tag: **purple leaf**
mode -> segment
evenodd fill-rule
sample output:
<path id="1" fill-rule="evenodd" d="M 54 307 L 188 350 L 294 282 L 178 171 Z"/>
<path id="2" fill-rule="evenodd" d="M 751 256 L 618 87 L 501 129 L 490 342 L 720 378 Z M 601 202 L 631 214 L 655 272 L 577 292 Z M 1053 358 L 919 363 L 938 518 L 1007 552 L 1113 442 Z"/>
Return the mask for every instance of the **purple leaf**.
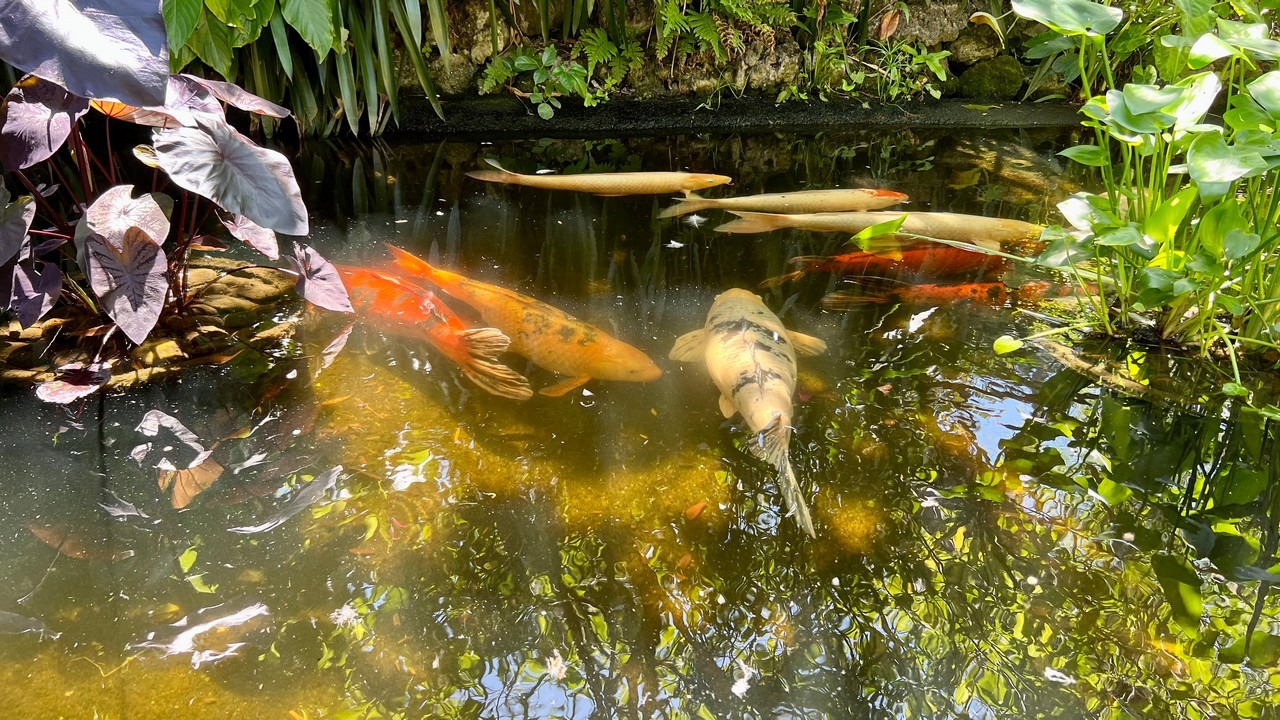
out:
<path id="1" fill-rule="evenodd" d="M 154 147 L 158 163 L 179 186 L 210 199 L 229 212 L 242 215 L 259 225 L 283 234 L 306 235 L 309 231 L 307 214 L 294 173 L 288 161 L 282 154 L 258 146 L 227 124 L 224 118 L 197 112 L 198 127 L 156 131 Z"/>
<path id="2" fill-rule="evenodd" d="M 33 220 L 36 209 L 33 198 L 29 196 L 23 196 L 13 203 L 8 203 L 10 196 L 6 189 L 0 186 L 0 217 L 0 266 L 19 254 L 28 239 L 28 231 Z"/>
<path id="3" fill-rule="evenodd" d="M 95 234 L 102 236 L 117 249 L 122 248 L 126 232 L 131 228 L 138 228 L 154 243 L 158 245 L 164 242 L 170 231 L 169 215 L 173 206 L 172 198 L 159 193 L 152 193 L 132 198 L 133 185 L 117 185 L 106 190 L 87 208 L 76 233 L 79 239 Z"/>
<path id="4" fill-rule="evenodd" d="M 33 76 L 27 76 L 8 92 L 0 118 L 0 162 L 6 172 L 23 169 L 50 158 L 65 142 L 75 121 L 88 110 L 88 101 L 68 92 L 60 86 Z"/>
<path id="5" fill-rule="evenodd" d="M 345 347 L 348 340 L 354 327 L 355 323 L 354 321 L 347 324 L 345 328 L 321 351 L 320 370 L 327 369 L 333 362 Z"/>
<path id="6" fill-rule="evenodd" d="M 233 214 L 228 218 L 220 218 L 224 225 L 232 235 L 246 243 L 270 259 L 279 260 L 279 252 L 276 234 L 271 230 L 261 227 L 242 215 Z"/>
<path id="7" fill-rule="evenodd" d="M 164 306 L 169 284 L 166 274 L 166 258 L 159 245 L 154 242 L 140 229 L 131 227 L 125 232 L 122 245 L 117 247 L 101 235 L 92 234 L 86 240 L 90 286 L 101 301 L 106 312 L 135 344 L 141 344 L 155 325 Z"/>
<path id="8" fill-rule="evenodd" d="M 156 106 L 164 103 L 169 61 L 165 27 L 158 0 L 4 0 L 0 6 L 0 58 L 18 68 L 56 84 L 79 96 L 87 98 L 111 98 L 134 106 Z"/>
<path id="9" fill-rule="evenodd" d="M 11 283 L 7 299 L 9 309 L 13 311 L 23 328 L 32 326 L 53 307 L 60 295 L 62 284 L 62 274 L 56 265 L 47 262 L 27 260 L 14 265 Z"/>
<path id="10" fill-rule="evenodd" d="M 179 76 L 206 88 L 215 97 L 239 109 L 258 114 L 279 118 L 284 118 L 291 115 L 289 110 L 245 90 L 235 84 L 202 78 L 191 75 L 184 74 Z"/>
<path id="11" fill-rule="evenodd" d="M 87 365 L 83 363 L 71 363 L 57 369 L 57 379 L 40 384 L 36 390 L 37 397 L 42 401 L 59 404 L 65 404 L 90 394 L 101 388 L 111 378 L 111 372 L 106 363 L 94 363 Z"/>
<path id="12" fill-rule="evenodd" d="M 354 313 L 347 291 L 335 267 L 311 247 L 295 244 L 294 256 L 285 259 L 300 273 L 296 285 L 297 292 L 306 300 L 320 307 L 339 312 Z"/>

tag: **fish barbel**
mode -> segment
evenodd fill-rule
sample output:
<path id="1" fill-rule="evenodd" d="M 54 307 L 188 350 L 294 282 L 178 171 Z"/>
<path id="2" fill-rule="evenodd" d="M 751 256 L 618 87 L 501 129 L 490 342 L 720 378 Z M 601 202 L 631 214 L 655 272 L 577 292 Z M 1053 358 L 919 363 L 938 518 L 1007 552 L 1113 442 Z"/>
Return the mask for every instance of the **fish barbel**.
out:
<path id="1" fill-rule="evenodd" d="M 745 210 L 772 213 L 815 213 L 837 211 L 864 211 L 881 209 L 909 200 L 907 195 L 889 190 L 856 188 L 858 189 L 832 189 L 810 190 L 721 198 L 704 198 L 692 193 L 678 204 L 660 211 L 659 217 L 676 217 L 706 209 Z"/>
<path id="2" fill-rule="evenodd" d="M 499 330 L 491 327 L 467 328 L 460 318 L 429 291 L 393 274 L 361 267 L 337 266 L 354 308 L 367 321 L 390 333 L 413 339 L 425 339 L 446 356 L 458 364 L 463 374 L 481 388 L 494 395 L 520 400 L 531 398 L 532 392 L 527 379 L 498 360 L 497 356 L 508 349 L 510 339 Z"/>
<path id="3" fill-rule="evenodd" d="M 687 194 L 700 189 L 731 183 L 733 178 L 716 174 L 680 172 L 643 172 L 587 173 L 566 175 L 554 174 L 522 174 L 507 170 L 493 160 L 486 160 L 495 170 L 479 170 L 465 173 L 470 177 L 488 182 L 511 184 L 543 189 L 585 192 L 603 196 L 618 196 L 683 192 Z"/>
<path id="4" fill-rule="evenodd" d="M 564 382 L 539 390 L 542 395 L 557 397 L 576 389 L 592 379 L 619 381 L 646 382 L 657 379 L 663 372 L 642 351 L 609 335 L 602 330 L 545 303 L 504 288 L 469 279 L 457 274 L 435 268 L 419 257 L 390 245 L 397 267 L 410 275 L 427 280 L 451 296 L 466 303 L 476 310 L 484 320 L 510 337 L 510 350 L 527 358 L 539 366 L 568 377 Z"/>
<path id="5" fill-rule="evenodd" d="M 718 226 L 715 231 L 730 233 L 757 233 L 786 228 L 825 232 L 839 232 L 855 234 L 873 225 L 896 220 L 905 214 L 906 218 L 899 233 L 957 242 L 963 242 L 998 251 L 1006 245 L 1015 245 L 1039 238 L 1043 227 L 1018 220 L 953 213 L 935 212 L 870 211 L 864 212 L 818 213 L 803 215 L 739 212 L 732 212 L 740 218 Z"/>
<path id="6" fill-rule="evenodd" d="M 813 522 L 789 458 L 793 397 L 797 377 L 796 354 L 813 355 L 824 351 L 827 345 L 820 339 L 787 330 L 777 316 L 752 292 L 742 289 L 732 289 L 717 296 L 708 314 L 704 327 L 677 338 L 670 355 L 671 359 L 683 362 L 703 360 L 720 393 L 719 408 L 726 419 L 739 413 L 756 439 L 750 443 L 751 452 L 777 470 L 777 479 L 789 510 L 801 528 L 811 537 L 815 536 Z"/>

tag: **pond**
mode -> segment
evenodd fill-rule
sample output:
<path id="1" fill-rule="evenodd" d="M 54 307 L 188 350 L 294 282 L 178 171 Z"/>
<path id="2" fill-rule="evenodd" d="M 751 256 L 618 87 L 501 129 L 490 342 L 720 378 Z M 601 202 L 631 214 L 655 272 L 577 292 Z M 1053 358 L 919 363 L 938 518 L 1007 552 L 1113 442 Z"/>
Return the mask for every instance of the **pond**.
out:
<path id="1" fill-rule="evenodd" d="M 1038 344 L 997 356 L 994 339 L 1040 328 L 1033 306 L 910 298 L 900 283 L 813 271 L 758 291 L 789 328 L 824 339 L 827 352 L 800 360 L 791 456 L 817 526 L 812 540 L 789 518 L 771 471 L 751 455 L 741 423 L 723 419 L 706 368 L 667 360 L 675 337 L 701 327 L 715 295 L 786 274 L 794 257 L 837 253 L 849 236 L 793 231 L 741 236 L 713 231 L 731 217 L 717 210 L 659 219 L 668 197 L 607 198 L 480 183 L 464 175 L 493 157 L 518 170 L 693 170 L 734 176 L 733 194 L 867 184 L 909 194 L 911 207 L 1049 222 L 1056 201 L 1089 182 L 1053 155 L 1074 140 L 1061 130 L 901 132 L 788 135 L 303 147 L 296 162 L 319 248 L 337 263 L 384 266 L 390 242 L 471 277 L 533 295 L 645 350 L 665 372 L 653 383 L 592 382 L 561 397 L 517 402 L 481 393 L 423 339 L 397 337 L 325 312 L 283 306 L 269 323 L 297 317 L 297 331 L 277 353 L 243 352 L 228 364 L 190 369 L 180 379 L 58 407 L 39 403 L 28 389 L 0 389 L 0 696 L 12 717 L 124 718 L 871 717 L 899 718 L 1260 717 L 1275 712 L 1280 623 L 1268 565 L 1277 545 L 1279 446 L 1263 417 L 1195 394 L 1208 370 L 1176 356 L 1080 344 L 1150 393 L 1136 398 Z M 535 389 L 563 379 L 528 367 Z M 1035 273 L 1014 267 L 1005 277 L 1013 285 Z"/>

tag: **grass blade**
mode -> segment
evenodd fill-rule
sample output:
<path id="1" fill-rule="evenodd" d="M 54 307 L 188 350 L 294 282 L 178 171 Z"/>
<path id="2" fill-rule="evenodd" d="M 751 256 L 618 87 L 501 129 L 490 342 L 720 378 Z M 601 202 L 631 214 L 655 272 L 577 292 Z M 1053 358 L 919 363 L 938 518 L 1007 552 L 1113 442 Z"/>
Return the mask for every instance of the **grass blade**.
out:
<path id="1" fill-rule="evenodd" d="M 360 70 L 360 80 L 365 92 L 365 112 L 368 117 L 370 134 L 374 134 L 378 125 L 381 107 L 378 90 L 378 76 L 374 55 L 373 45 L 370 41 L 366 28 L 366 23 L 361 19 L 359 10 L 352 6 L 351 11 L 350 26 L 357 64 Z M 373 9 L 368 7 L 366 13 Z"/>
<path id="2" fill-rule="evenodd" d="M 406 45 L 406 53 L 409 57 L 428 100 L 439 118 L 444 120 L 444 113 L 421 51 L 421 45 L 414 43 L 409 25 L 410 20 L 404 6 L 396 0 L 392 0 L 391 7 L 396 24 Z"/>
<path id="3" fill-rule="evenodd" d="M 289 80 L 293 80 L 293 71 L 292 54 L 290 50 L 287 32 L 282 15 L 276 12 L 270 19 L 269 26 L 277 57 L 286 76 Z"/>
<path id="4" fill-rule="evenodd" d="M 444 66 L 448 70 L 451 66 L 451 51 L 448 28 L 448 21 L 444 6 L 443 0 L 427 0 L 427 4 L 433 35 Z"/>
<path id="5" fill-rule="evenodd" d="M 359 135 L 359 122 L 360 112 L 355 85 L 354 72 L 352 66 L 352 53 L 349 48 L 344 48 L 344 52 L 333 54 L 333 61 L 336 67 L 343 112 L 346 118 L 348 126 L 355 135 Z"/>
<path id="6" fill-rule="evenodd" d="M 391 50 L 387 25 L 388 21 L 388 16 L 385 4 L 386 0 L 373 0 L 373 29 L 383 87 L 387 98 L 391 113 L 398 125 L 400 121 L 398 101 L 398 79 Z"/>

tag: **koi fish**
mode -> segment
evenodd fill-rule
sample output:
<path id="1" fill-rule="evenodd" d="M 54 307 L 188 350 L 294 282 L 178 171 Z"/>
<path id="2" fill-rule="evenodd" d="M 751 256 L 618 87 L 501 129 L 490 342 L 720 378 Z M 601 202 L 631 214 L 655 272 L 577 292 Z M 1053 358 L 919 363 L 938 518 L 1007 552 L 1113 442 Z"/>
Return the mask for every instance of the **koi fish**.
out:
<path id="1" fill-rule="evenodd" d="M 829 272 L 843 275 L 916 273 L 923 276 L 940 277 L 967 275 L 979 272 L 1003 271 L 1006 263 L 999 257 L 945 245 L 925 244 L 902 249 L 894 257 L 863 251 L 856 251 L 833 256 L 800 256 L 791 259 L 787 264 L 794 269 L 787 273 L 764 281 L 760 287 L 773 287 L 798 278 L 809 272 Z"/>
<path id="2" fill-rule="evenodd" d="M 580 387 L 592 379 L 639 382 L 649 382 L 661 376 L 662 372 L 642 351 L 550 305 L 510 290 L 469 279 L 454 273 L 438 269 L 404 250 L 389 245 L 398 267 L 412 276 L 424 279 L 441 288 L 444 292 L 474 308 L 484 320 L 510 337 L 510 350 L 527 358 L 538 366 L 569 377 L 562 382 L 539 391 L 543 396 L 558 397 Z"/>
<path id="3" fill-rule="evenodd" d="M 484 181 L 525 186 L 544 189 L 585 192 L 608 197 L 679 192 L 687 194 L 700 189 L 731 183 L 733 178 L 722 175 L 702 173 L 674 172 L 644 172 L 588 173 L 567 175 L 553 174 L 520 174 L 508 170 L 489 158 L 488 163 L 497 169 L 470 171 L 467 176 Z"/>
<path id="4" fill-rule="evenodd" d="M 444 355 L 457 363 L 464 375 L 481 388 L 496 396 L 525 400 L 533 396 L 527 379 L 499 361 L 496 357 L 509 348 L 510 338 L 494 327 L 467 328 L 460 318 L 429 291 L 390 273 L 358 267 L 337 266 L 355 309 L 364 319 L 393 334 L 414 339 L 424 338 Z"/>
<path id="5" fill-rule="evenodd" d="M 660 212 L 659 217 L 676 217 L 706 209 L 747 210 L 771 213 L 814 213 L 836 211 L 861 211 L 876 210 L 907 201 L 908 195 L 888 190 L 887 189 L 829 189 L 798 191 L 723 198 L 704 198 L 692 193 L 684 200 Z"/>
<path id="6" fill-rule="evenodd" d="M 1002 307 L 1011 303 L 1025 303 L 1050 298 L 1071 296 L 1077 293 L 1076 289 L 1062 284 L 1039 281 L 1030 281 L 1012 289 L 1002 282 L 981 282 L 957 284 L 926 284 L 906 285 L 884 292 L 862 293 L 844 290 L 828 294 L 821 301 L 823 308 L 832 311 L 843 311 L 860 304 L 872 304 L 890 302 L 899 302 L 909 305 L 942 305 L 965 302 L 994 307 Z"/>
<path id="7" fill-rule="evenodd" d="M 1007 245 L 1017 245 L 1039 238 L 1043 228 L 1038 225 L 1017 220 L 944 212 L 917 212 L 875 211 L 870 212 L 819 213 L 803 215 L 739 212 L 732 212 L 740 218 L 718 226 L 715 231 L 729 233 L 757 233 L 786 228 L 790 228 L 822 232 L 838 232 L 855 234 L 873 225 L 898 219 L 905 214 L 906 218 L 900 230 L 900 233 L 957 242 L 964 242 L 996 251 Z"/>
<path id="8" fill-rule="evenodd" d="M 801 528 L 812 537 L 816 537 L 812 520 L 789 458 L 793 396 L 797 377 L 796 354 L 815 355 L 826 350 L 826 344 L 820 339 L 787 330 L 777 316 L 752 292 L 742 289 L 732 289 L 716 297 L 708 314 L 704 327 L 678 337 L 670 353 L 670 359 L 683 362 L 704 360 L 713 381 L 720 390 L 719 408 L 726 418 L 739 413 L 758 439 L 751 443 L 751 452 L 775 468 L 785 502 Z"/>

